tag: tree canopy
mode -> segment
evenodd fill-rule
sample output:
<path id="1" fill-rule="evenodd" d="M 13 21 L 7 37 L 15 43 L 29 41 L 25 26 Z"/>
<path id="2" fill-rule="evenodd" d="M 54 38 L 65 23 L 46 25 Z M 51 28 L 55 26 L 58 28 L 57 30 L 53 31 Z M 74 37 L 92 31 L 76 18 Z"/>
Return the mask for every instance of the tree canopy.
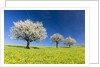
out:
<path id="1" fill-rule="evenodd" d="M 34 41 L 39 42 L 41 40 L 45 39 L 47 37 L 47 33 L 46 30 L 43 26 L 42 22 L 38 22 L 38 21 L 34 23 L 34 22 L 30 20 L 27 20 L 23 21 L 21 20 L 17 22 L 14 22 L 14 26 L 10 28 L 12 29 L 10 29 L 11 35 L 10 34 L 11 38 L 12 39 L 25 40 L 25 41 L 30 42 Z"/>
<path id="2" fill-rule="evenodd" d="M 56 47 L 58 48 L 58 45 L 61 41 L 62 43 L 64 39 L 63 36 L 58 33 L 57 33 L 53 35 L 52 35 L 50 39 L 51 39 L 52 42 L 56 43 Z"/>
<path id="3" fill-rule="evenodd" d="M 70 36 L 68 37 L 64 40 L 64 44 L 67 45 L 69 45 L 70 48 L 70 45 L 74 45 L 76 42 L 76 40 L 72 38 Z"/>

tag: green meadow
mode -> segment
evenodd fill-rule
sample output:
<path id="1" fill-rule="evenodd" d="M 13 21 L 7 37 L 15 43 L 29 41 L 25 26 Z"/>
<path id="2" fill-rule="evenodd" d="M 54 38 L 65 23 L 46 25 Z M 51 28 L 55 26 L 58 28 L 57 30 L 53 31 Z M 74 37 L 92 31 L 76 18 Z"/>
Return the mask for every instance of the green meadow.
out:
<path id="1" fill-rule="evenodd" d="M 4 45 L 4 64 L 85 64 L 85 47 L 83 46 L 71 46 L 70 48 L 66 47 L 57 47 L 59 48 L 54 47 L 40 46 L 30 46 L 30 49 L 26 49 L 25 47 L 27 46 L 15 45 Z"/>

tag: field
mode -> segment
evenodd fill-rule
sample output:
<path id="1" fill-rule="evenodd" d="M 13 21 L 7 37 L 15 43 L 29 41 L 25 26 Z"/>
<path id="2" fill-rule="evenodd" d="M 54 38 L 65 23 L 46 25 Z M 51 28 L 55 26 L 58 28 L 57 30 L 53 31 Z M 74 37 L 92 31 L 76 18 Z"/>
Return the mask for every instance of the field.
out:
<path id="1" fill-rule="evenodd" d="M 43 46 L 45 47 L 40 46 L 42 47 L 38 46 L 30 46 L 30 49 L 28 49 L 24 48 L 27 46 L 15 45 L 5 45 L 4 48 L 4 64 L 85 64 L 85 47 L 81 46 L 72 46 L 71 48 L 65 47 L 59 47 L 58 49 L 54 47 L 49 47 Z"/>

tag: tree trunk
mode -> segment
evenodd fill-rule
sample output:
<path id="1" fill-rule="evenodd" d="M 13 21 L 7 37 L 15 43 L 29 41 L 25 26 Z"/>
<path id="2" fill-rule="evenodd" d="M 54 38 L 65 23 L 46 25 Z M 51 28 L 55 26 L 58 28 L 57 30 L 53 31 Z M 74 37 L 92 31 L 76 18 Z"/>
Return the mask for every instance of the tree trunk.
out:
<path id="1" fill-rule="evenodd" d="M 56 48 L 58 48 L 58 44 L 56 44 Z"/>
<path id="2" fill-rule="evenodd" d="M 27 47 L 25 47 L 29 49 L 29 45 L 30 41 L 27 41 Z"/>

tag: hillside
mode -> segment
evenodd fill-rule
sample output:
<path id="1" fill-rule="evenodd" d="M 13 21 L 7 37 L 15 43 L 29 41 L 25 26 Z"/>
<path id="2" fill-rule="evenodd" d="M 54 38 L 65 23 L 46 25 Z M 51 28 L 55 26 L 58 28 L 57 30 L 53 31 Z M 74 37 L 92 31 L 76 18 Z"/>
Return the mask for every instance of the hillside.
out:
<path id="1" fill-rule="evenodd" d="M 65 47 L 59 47 L 58 49 L 55 47 L 50 47 L 42 46 L 44 47 L 40 46 L 30 46 L 30 49 L 28 49 L 24 48 L 27 46 L 15 45 L 5 45 L 4 48 L 4 63 L 7 64 L 84 64 L 85 62 L 85 47 L 77 46 L 72 46 L 71 48 Z"/>

